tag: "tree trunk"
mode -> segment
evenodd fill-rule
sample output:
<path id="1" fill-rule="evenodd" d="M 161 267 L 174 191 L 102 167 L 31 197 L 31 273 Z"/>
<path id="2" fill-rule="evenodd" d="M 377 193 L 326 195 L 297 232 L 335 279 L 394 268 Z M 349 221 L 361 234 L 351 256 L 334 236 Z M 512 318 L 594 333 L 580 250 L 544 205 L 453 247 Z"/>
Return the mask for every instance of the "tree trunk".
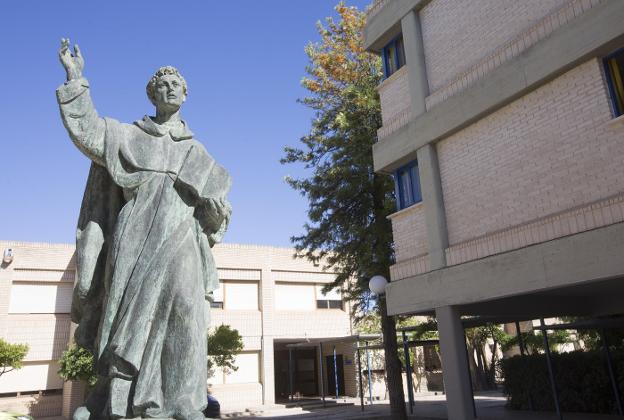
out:
<path id="1" fill-rule="evenodd" d="M 487 364 L 482 347 L 477 340 L 474 345 L 476 350 L 478 369 L 479 386 L 479 390 L 485 390 L 489 389 L 487 378 Z"/>
<path id="2" fill-rule="evenodd" d="M 488 379 L 491 389 L 496 389 L 496 368 L 498 357 L 497 353 L 498 347 L 498 343 L 495 339 L 491 349 L 492 354 L 491 355 L 491 359 L 488 374 Z"/>
<path id="3" fill-rule="evenodd" d="M 406 420 L 407 418 L 403 388 L 402 377 L 402 366 L 398 354 L 398 349 L 396 333 L 395 319 L 387 315 L 385 302 L 383 298 L 379 301 L 385 358 L 385 366 L 387 381 L 387 387 L 390 399 L 391 418 L 397 420 Z"/>
<path id="4" fill-rule="evenodd" d="M 413 347 L 412 364 L 411 370 L 412 376 L 412 382 L 413 392 L 416 393 L 421 389 L 421 385 L 422 381 L 423 373 L 421 368 L 422 364 L 422 358 L 418 351 Z M 412 353 L 412 350 L 409 351 Z"/>
<path id="5" fill-rule="evenodd" d="M 471 341 L 472 340 L 468 339 L 466 340 L 468 361 L 471 373 L 471 382 L 474 390 L 481 390 L 480 376 L 479 367 L 478 367 L 474 357 L 475 351 L 474 346 Z"/>

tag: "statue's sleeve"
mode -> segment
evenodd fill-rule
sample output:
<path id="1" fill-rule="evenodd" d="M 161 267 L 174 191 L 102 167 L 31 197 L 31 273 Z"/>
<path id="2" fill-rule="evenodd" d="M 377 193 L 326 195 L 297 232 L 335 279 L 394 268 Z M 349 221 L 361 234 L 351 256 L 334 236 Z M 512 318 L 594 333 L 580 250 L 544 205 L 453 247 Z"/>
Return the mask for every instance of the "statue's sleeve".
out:
<path id="1" fill-rule="evenodd" d="M 59 87 L 56 92 L 62 119 L 71 139 L 81 152 L 94 162 L 104 167 L 104 143 L 106 126 L 104 120 L 98 116 L 97 112 L 93 104 L 89 91 L 89 82 L 84 78 L 69 81 Z"/>

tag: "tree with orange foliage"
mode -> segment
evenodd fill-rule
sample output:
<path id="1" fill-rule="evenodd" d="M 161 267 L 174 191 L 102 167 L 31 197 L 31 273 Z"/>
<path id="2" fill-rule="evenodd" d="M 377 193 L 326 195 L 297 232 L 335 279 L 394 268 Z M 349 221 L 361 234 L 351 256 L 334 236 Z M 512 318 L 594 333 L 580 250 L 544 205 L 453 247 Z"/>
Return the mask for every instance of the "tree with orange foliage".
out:
<path id="1" fill-rule="evenodd" d="M 383 79 L 380 57 L 364 51 L 362 33 L 366 19 L 365 14 L 341 2 L 335 8 L 340 18 L 337 22 L 330 17 L 317 25 L 321 41 L 306 46 L 305 51 L 310 60 L 302 84 L 310 93 L 299 101 L 315 111 L 310 133 L 302 138 L 300 148 L 287 147 L 281 163 L 300 163 L 310 171 L 310 176 L 297 179 L 287 177 L 287 182 L 309 200 L 308 216 L 310 221 L 304 226 L 305 234 L 291 238 L 300 256 L 315 262 L 324 259 L 332 271 L 339 273 L 334 282 L 326 288 L 341 288 L 346 299 L 353 301 L 354 315 L 361 315 L 376 307 L 381 315 L 385 349 L 386 371 L 393 419 L 406 419 L 400 361 L 398 357 L 395 320 L 387 315 L 384 299 L 373 299 L 368 289 L 368 280 L 379 273 L 389 279 L 389 268 L 394 258 L 391 226 L 387 216 L 395 211 L 394 188 L 390 177 L 378 175 L 373 170 L 372 150 L 381 122 L 380 102 L 376 88 Z"/>

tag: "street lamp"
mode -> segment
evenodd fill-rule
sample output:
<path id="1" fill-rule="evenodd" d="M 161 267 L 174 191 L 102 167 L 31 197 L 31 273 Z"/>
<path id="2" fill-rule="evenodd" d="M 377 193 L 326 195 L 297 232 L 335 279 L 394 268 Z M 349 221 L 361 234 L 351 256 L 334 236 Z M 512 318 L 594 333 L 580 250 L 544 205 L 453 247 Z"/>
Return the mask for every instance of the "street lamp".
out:
<path id="1" fill-rule="evenodd" d="M 405 407 L 402 379 L 402 366 L 398 354 L 398 350 L 396 332 L 396 327 L 394 319 L 387 314 L 386 305 L 382 297 L 385 295 L 388 282 L 384 276 L 376 275 L 369 280 L 369 290 L 379 297 L 378 304 L 383 340 L 383 344 L 386 368 L 386 372 L 392 417 L 398 419 L 407 419 Z"/>
<path id="2" fill-rule="evenodd" d="M 369 284 L 369 289 L 375 294 L 379 296 L 381 296 L 385 294 L 385 289 L 388 283 L 388 282 L 385 277 L 384 277 L 380 275 L 375 275 L 370 279 Z"/>

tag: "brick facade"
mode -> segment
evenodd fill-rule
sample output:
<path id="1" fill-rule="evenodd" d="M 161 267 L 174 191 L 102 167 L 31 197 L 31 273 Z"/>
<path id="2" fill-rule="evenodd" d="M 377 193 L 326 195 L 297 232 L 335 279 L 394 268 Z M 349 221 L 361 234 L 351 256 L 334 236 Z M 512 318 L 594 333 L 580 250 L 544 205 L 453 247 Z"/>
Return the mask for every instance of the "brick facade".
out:
<path id="1" fill-rule="evenodd" d="M 399 263 L 428 253 L 428 247 L 424 207 L 419 203 L 391 215 L 390 218 L 392 222 L 393 236 L 395 248 L 395 260 Z"/>
<path id="2" fill-rule="evenodd" d="M 624 192 L 622 181 L 624 174 L 621 162 L 624 157 L 624 144 L 621 140 L 624 129 L 608 124 L 612 117 L 600 63 L 595 59 L 587 62 L 461 131 L 438 143 L 438 153 L 448 228 L 449 244 L 453 245 L 567 210 L 586 205 Z"/>
<path id="3" fill-rule="evenodd" d="M 419 13 L 422 26 L 426 68 L 429 87 L 429 93 L 425 100 L 427 110 L 482 80 L 493 70 L 537 44 L 553 32 L 606 0 L 553 0 L 543 1 L 533 0 L 524 2 L 485 0 L 469 1 L 435 0 L 428 3 Z M 410 120 L 411 106 L 407 88 L 407 78 L 397 78 L 393 75 L 379 86 L 382 105 L 383 125 L 378 132 L 378 138 L 383 139 L 407 124 Z M 397 91 L 404 86 L 406 90 L 401 93 Z"/>
<path id="4" fill-rule="evenodd" d="M 445 62 L 451 68 L 441 67 L 437 70 L 431 69 L 435 73 L 441 72 L 449 78 L 437 85 L 430 85 L 430 94 L 426 99 L 427 109 L 473 85 L 497 67 L 522 53 L 550 35 L 554 31 L 606 0 L 552 0 L 540 2 L 535 6 L 536 1 L 518 2 L 509 1 L 499 2 L 488 0 L 481 3 L 471 2 L 481 7 L 456 8 L 454 12 L 463 14 L 466 10 L 472 10 L 471 17 L 477 20 L 476 27 L 464 24 L 458 25 L 454 28 L 461 28 L 462 35 L 466 32 L 472 35 L 465 39 L 460 36 L 460 43 L 451 43 L 447 47 L 460 54 L 453 63 Z M 430 56 L 440 54 L 434 47 L 441 41 L 438 33 L 429 33 Z M 469 54 L 463 54 L 457 44 L 469 43 L 469 48 L 475 48 L 476 58 Z M 442 24 L 429 16 L 432 27 L 429 32 Z M 436 6 L 431 5 L 424 9 L 421 16 L 427 20 L 427 11 Z M 446 1 L 446 5 L 454 8 L 460 4 Z M 489 11 L 480 16 L 476 16 L 474 10 L 481 14 L 484 10 Z M 480 35 L 484 37 L 484 41 L 472 38 Z M 492 21 L 485 21 L 490 14 L 494 15 Z M 516 20 L 516 12 L 521 14 L 521 19 Z M 450 61 L 449 57 L 439 57 L 442 61 L 446 60 Z M 445 19 L 449 17 L 436 16 Z M 441 38 L 448 37 L 446 33 Z M 507 11 L 512 12 L 506 16 Z"/>
<path id="5" fill-rule="evenodd" d="M 448 419 L 471 420 L 474 405 L 469 362 L 474 355 L 465 351 L 465 316 L 477 325 L 565 316 L 602 316 L 619 314 L 624 272 L 621 255 L 624 221 L 624 116 L 616 117 L 611 105 L 621 98 L 608 90 L 604 60 L 624 47 L 624 3 L 610 0 L 436 0 L 412 1 L 386 0 L 374 2 L 364 34 L 367 50 L 380 54 L 386 41 L 402 33 L 405 47 L 409 94 L 414 112 L 403 119 L 396 109 L 410 109 L 400 100 L 393 104 L 390 95 L 382 101 L 394 118 L 385 118 L 372 151 L 376 172 L 388 174 L 417 157 L 424 210 L 419 219 L 417 206 L 391 215 L 397 263 L 391 267 L 391 281 L 386 288 L 388 315 L 436 315 Z M 427 380 L 440 384 L 438 372 Z M 428 253 L 416 255 L 424 247 Z"/>
<path id="6" fill-rule="evenodd" d="M 411 111 L 411 104 L 409 95 L 407 67 L 403 66 L 388 78 L 382 82 L 377 89 L 379 93 L 382 113 L 382 127 L 378 134 L 380 138 L 385 137 L 387 132 L 391 132 L 406 123 L 409 118 Z"/>
<path id="7" fill-rule="evenodd" d="M 569 0 L 439 0 L 433 0 L 420 11 L 425 59 L 430 91 L 434 92 L 448 84 L 464 72 L 521 32 L 534 25 L 540 18 L 551 13 Z"/>

